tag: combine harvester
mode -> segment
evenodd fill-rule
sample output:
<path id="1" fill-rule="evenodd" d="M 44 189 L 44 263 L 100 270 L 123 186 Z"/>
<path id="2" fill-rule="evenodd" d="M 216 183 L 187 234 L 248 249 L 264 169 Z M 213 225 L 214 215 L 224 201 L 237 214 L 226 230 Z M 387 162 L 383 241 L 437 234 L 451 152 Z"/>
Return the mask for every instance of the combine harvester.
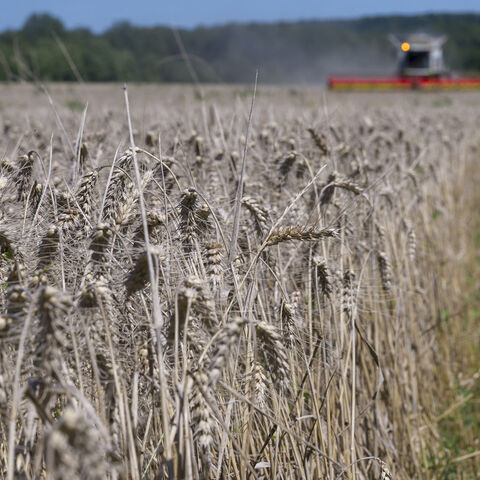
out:
<path id="1" fill-rule="evenodd" d="M 442 49 L 447 37 L 435 37 L 425 34 L 416 34 L 408 37 L 403 41 L 398 40 L 395 36 L 389 37 L 398 52 L 398 75 L 391 77 L 345 77 L 329 76 L 328 81 L 329 90 L 342 91 L 376 91 L 409 90 L 414 89 L 434 91 L 441 90 L 467 90 L 480 89 L 480 78 L 459 78 L 447 70 L 444 63 Z"/>

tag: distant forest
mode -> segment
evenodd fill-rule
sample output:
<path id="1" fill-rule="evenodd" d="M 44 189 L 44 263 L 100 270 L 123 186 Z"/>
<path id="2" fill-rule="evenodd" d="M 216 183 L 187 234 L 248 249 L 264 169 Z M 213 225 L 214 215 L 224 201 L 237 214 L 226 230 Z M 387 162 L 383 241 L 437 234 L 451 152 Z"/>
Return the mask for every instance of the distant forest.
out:
<path id="1" fill-rule="evenodd" d="M 137 27 L 125 22 L 116 24 L 101 34 L 96 34 L 85 28 L 67 30 L 59 20 L 49 15 L 32 15 L 20 31 L 6 31 L 0 34 L 0 81 L 34 80 L 49 81 L 91 81 L 188 82 L 196 79 L 202 82 L 251 82 L 255 71 L 259 69 L 261 81 L 276 83 L 320 83 L 330 74 L 391 74 L 395 72 L 396 57 L 388 36 L 394 34 L 401 38 L 405 34 L 419 32 L 448 35 L 448 41 L 445 47 L 446 62 L 453 71 L 480 72 L 480 14 L 434 14 L 418 16 L 391 16 L 364 18 L 355 20 L 308 21 L 267 24 L 229 24 L 221 26 L 174 30 L 168 27 Z"/>

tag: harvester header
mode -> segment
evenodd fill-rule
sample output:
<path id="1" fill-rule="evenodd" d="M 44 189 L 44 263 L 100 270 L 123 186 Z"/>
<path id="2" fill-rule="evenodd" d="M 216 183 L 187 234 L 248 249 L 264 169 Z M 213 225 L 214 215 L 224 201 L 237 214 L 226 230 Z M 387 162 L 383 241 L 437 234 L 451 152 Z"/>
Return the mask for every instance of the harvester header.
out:
<path id="1" fill-rule="evenodd" d="M 427 34 L 419 33 L 400 39 L 394 36 L 390 36 L 390 41 L 394 46 L 397 53 L 397 75 L 389 77 L 345 77 L 329 76 L 328 85 L 331 90 L 344 91 L 371 91 L 420 89 L 425 90 L 445 90 L 480 89 L 480 78 L 465 78 L 457 77 L 447 70 L 443 56 L 443 46 L 447 39 L 445 36 L 435 37 Z"/>

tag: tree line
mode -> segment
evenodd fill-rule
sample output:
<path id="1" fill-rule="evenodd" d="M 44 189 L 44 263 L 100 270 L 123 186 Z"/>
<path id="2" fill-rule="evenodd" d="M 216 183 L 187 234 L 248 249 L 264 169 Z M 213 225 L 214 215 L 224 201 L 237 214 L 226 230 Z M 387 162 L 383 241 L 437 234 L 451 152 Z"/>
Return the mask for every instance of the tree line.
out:
<path id="1" fill-rule="evenodd" d="M 387 74 L 395 72 L 396 54 L 388 39 L 389 34 L 403 35 L 416 32 L 448 35 L 448 41 L 445 47 L 446 60 L 450 68 L 457 71 L 480 72 L 480 14 L 451 14 L 371 17 L 354 20 L 341 20 L 238 24 L 175 30 L 168 27 L 138 27 L 126 22 L 118 23 L 98 35 L 86 28 L 67 30 L 58 18 L 43 14 L 33 14 L 20 30 L 0 32 L 0 81 L 34 80 L 49 81 L 97 81 L 188 82 L 195 78 L 203 82 L 250 82 L 258 68 L 263 82 L 282 83 L 320 83 L 330 74 Z"/>

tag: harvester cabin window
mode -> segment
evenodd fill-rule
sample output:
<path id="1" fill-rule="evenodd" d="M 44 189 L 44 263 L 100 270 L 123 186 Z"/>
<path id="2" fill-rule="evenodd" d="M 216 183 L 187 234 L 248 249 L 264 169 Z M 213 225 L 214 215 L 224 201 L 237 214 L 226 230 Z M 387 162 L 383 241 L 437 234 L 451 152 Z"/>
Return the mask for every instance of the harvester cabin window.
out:
<path id="1" fill-rule="evenodd" d="M 407 53 L 407 57 L 406 64 L 407 68 L 419 68 L 423 69 L 425 68 L 429 68 L 429 51 L 420 51 L 413 52 L 411 51 Z"/>

